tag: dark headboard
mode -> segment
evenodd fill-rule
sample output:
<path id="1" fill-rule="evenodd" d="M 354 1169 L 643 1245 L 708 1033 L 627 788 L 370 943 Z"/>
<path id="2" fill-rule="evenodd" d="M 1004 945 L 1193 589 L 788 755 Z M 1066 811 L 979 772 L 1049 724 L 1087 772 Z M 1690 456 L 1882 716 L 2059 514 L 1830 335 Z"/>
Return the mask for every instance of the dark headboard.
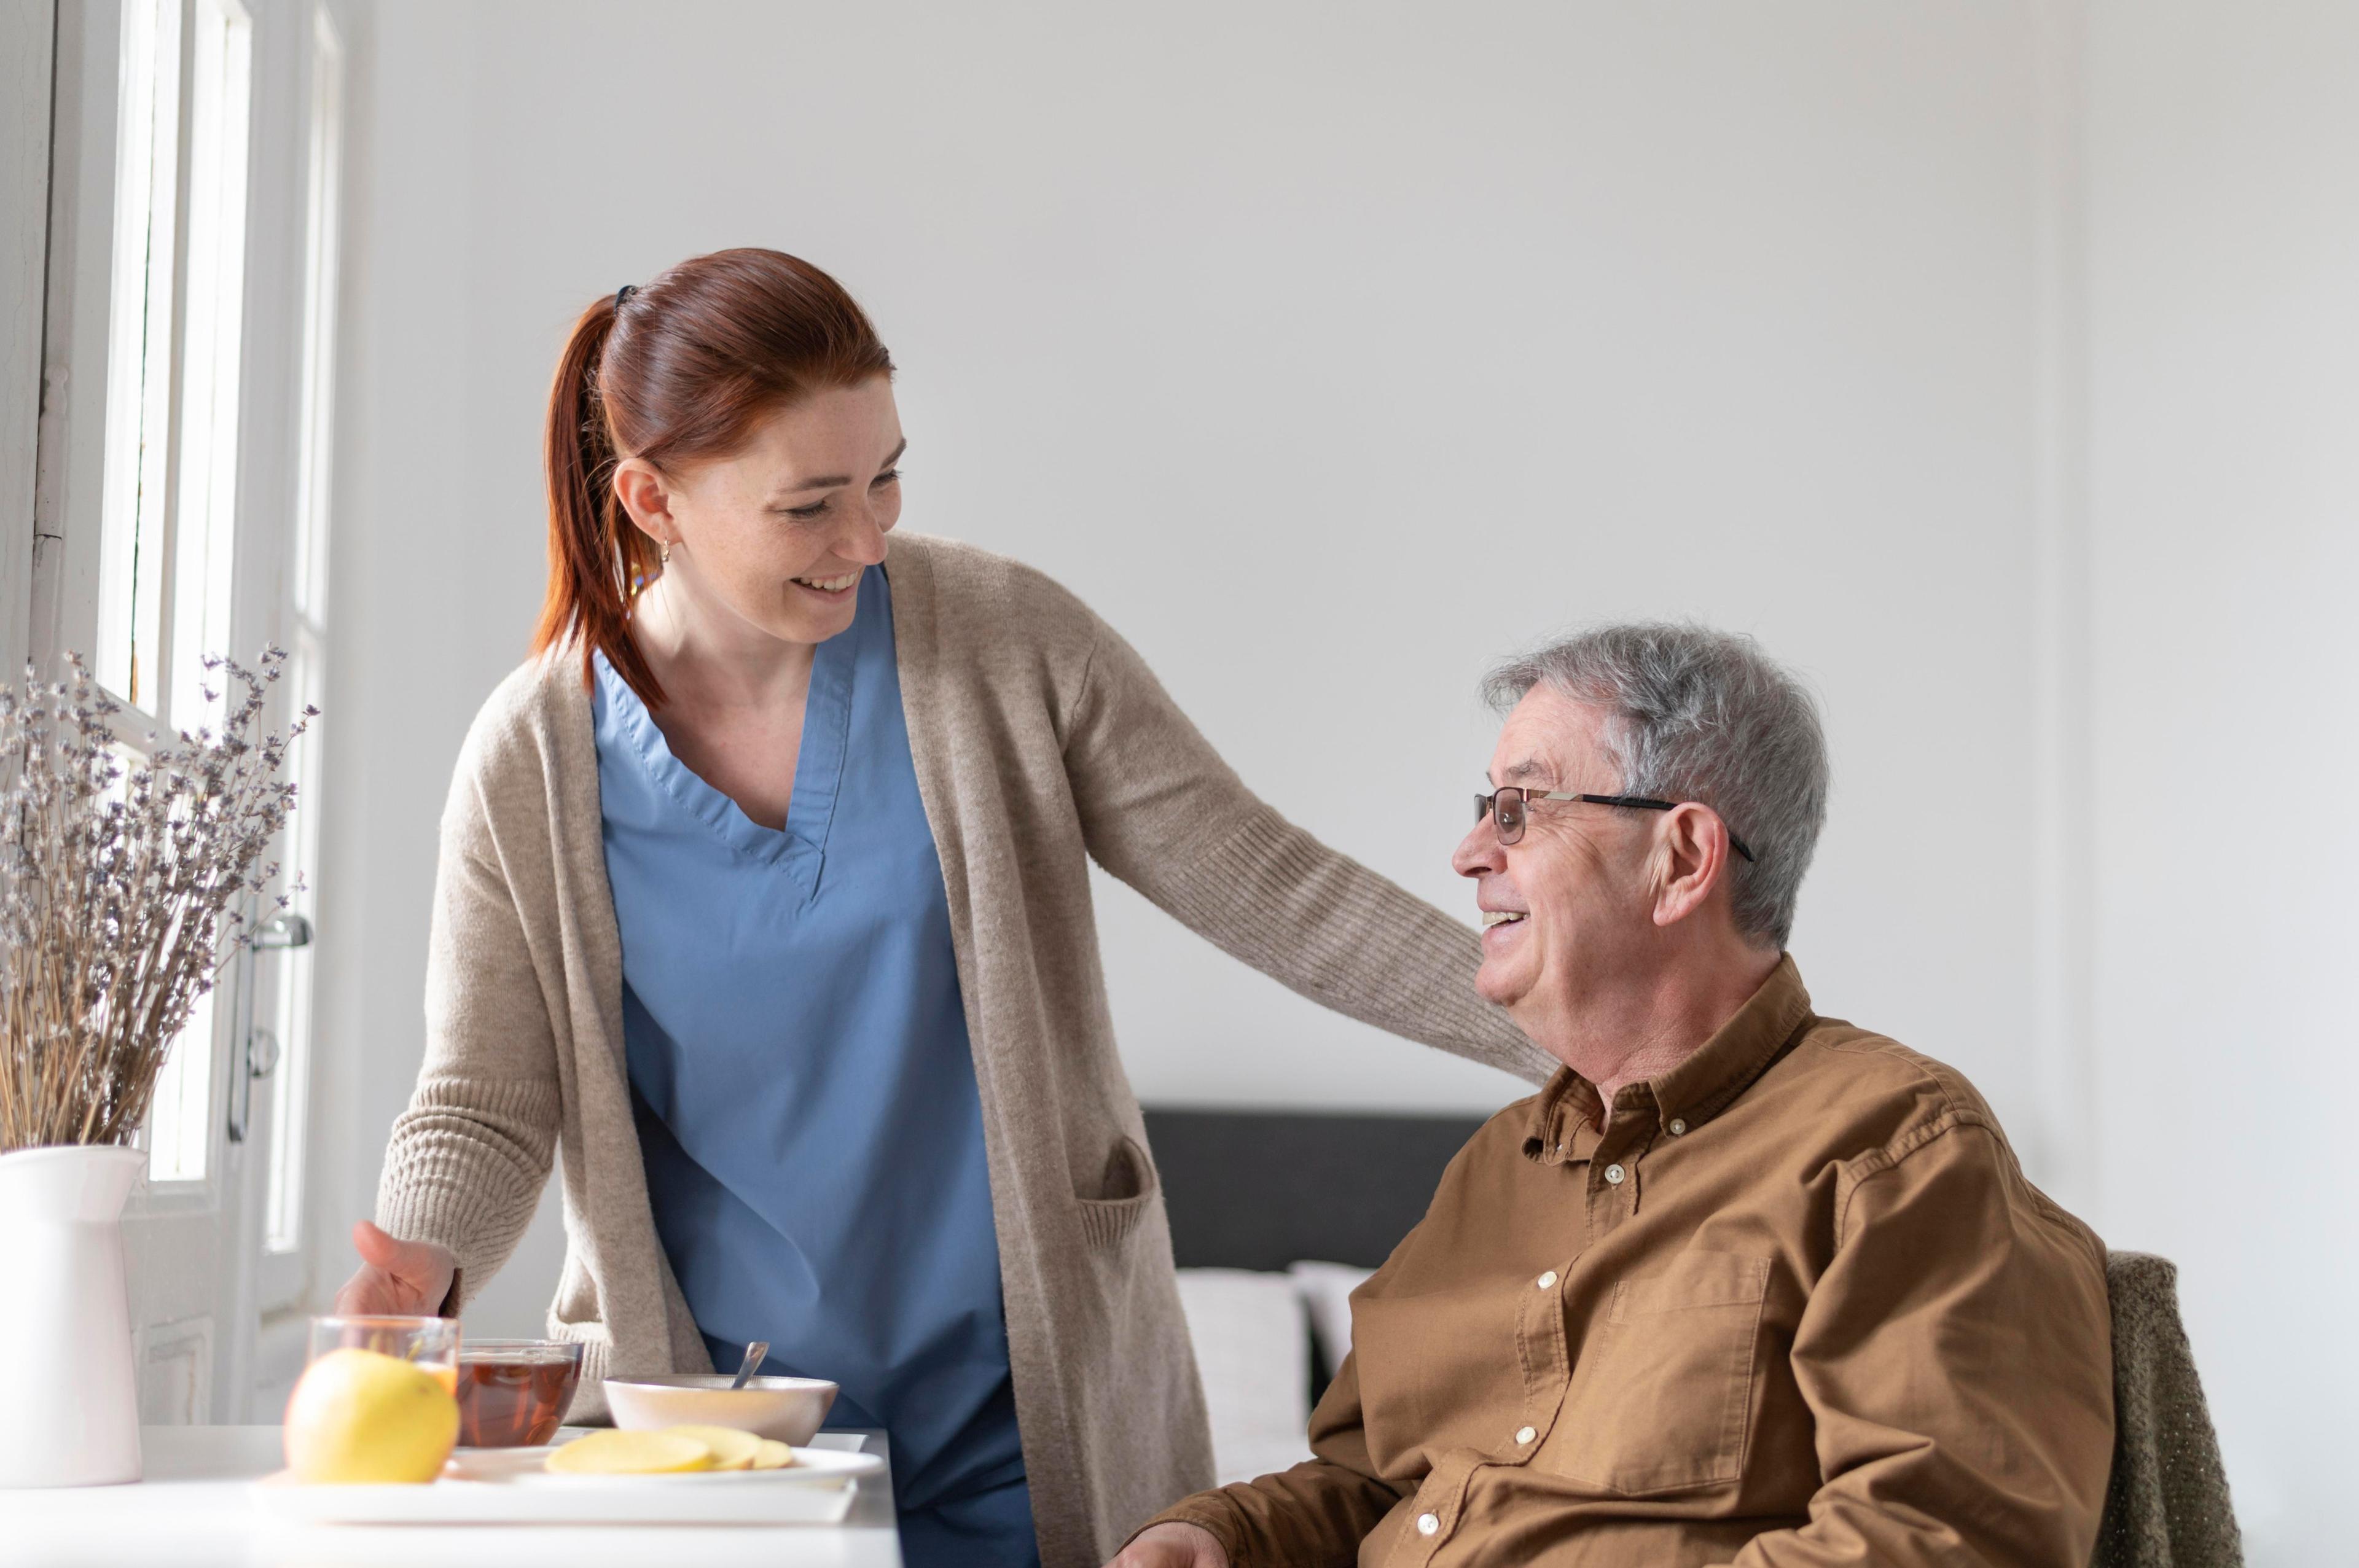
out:
<path id="1" fill-rule="evenodd" d="M 1424 1214 L 1446 1164 L 1485 1119 L 1478 1116 L 1423 1117 L 1369 1114 L 1315 1114 L 1150 1108 L 1144 1112 L 1150 1142 L 1165 1189 L 1177 1266 L 1277 1271 L 1306 1259 L 1376 1268 Z"/>

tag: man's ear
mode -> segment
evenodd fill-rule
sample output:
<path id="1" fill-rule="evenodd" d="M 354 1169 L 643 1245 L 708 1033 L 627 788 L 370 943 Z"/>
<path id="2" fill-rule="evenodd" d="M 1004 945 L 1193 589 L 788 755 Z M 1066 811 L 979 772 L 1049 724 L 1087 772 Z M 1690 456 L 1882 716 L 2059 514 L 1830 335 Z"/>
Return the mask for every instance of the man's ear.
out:
<path id="1" fill-rule="evenodd" d="M 614 492 L 635 525 L 660 546 L 677 543 L 681 536 L 669 511 L 670 497 L 669 484 L 662 472 L 642 458 L 632 458 L 622 460 L 616 467 L 612 481 Z"/>
<path id="2" fill-rule="evenodd" d="M 1658 826 L 1653 859 L 1656 867 L 1654 920 L 1658 926 L 1668 927 L 1688 917 L 1704 905 L 1729 874 L 1731 847 L 1725 824 L 1708 807 L 1690 801 L 1664 813 Z"/>

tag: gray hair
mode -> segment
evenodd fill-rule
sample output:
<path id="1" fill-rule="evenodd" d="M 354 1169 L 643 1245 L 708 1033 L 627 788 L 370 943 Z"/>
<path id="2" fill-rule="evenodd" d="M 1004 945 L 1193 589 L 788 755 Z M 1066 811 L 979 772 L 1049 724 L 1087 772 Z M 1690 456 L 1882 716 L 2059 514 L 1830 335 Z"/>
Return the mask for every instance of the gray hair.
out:
<path id="1" fill-rule="evenodd" d="M 1483 682 L 1484 697 L 1503 714 L 1541 682 L 1571 699 L 1605 709 L 1604 743 L 1620 773 L 1619 793 L 1709 805 L 1754 853 L 1753 861 L 1733 857 L 1732 899 L 1736 927 L 1749 940 L 1783 948 L 1789 938 L 1800 885 L 1824 820 L 1830 769 L 1817 704 L 1799 679 L 1769 658 L 1752 638 L 1690 624 L 1637 623 L 1602 626 L 1561 639 L 1497 667 Z"/>

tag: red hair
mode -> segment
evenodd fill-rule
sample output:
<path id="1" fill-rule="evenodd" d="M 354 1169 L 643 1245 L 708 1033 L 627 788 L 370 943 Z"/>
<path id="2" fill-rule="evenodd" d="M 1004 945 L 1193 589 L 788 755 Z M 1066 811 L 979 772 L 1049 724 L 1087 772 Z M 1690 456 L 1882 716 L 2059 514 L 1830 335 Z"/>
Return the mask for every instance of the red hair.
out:
<path id="1" fill-rule="evenodd" d="M 895 368 L 865 313 L 834 278 L 796 257 L 768 249 L 738 248 L 690 258 L 620 296 L 603 297 L 582 312 L 556 368 L 546 432 L 549 576 L 532 651 L 577 645 L 587 681 L 592 654 L 600 652 L 652 708 L 665 697 L 628 630 L 634 595 L 660 572 L 658 546 L 633 524 L 611 487 L 616 463 L 633 456 L 657 465 L 727 454 L 741 444 L 759 419 L 821 388 L 854 385 Z"/>

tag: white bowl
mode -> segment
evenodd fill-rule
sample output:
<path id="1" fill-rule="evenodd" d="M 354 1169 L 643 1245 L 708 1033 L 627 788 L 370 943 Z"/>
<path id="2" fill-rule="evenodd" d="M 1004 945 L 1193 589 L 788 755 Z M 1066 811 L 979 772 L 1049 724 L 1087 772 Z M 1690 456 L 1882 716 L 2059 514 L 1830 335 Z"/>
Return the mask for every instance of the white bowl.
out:
<path id="1" fill-rule="evenodd" d="M 742 1389 L 731 1390 L 732 1376 L 723 1374 L 690 1374 L 604 1380 L 603 1385 L 615 1424 L 624 1429 L 654 1430 L 686 1424 L 717 1425 L 746 1431 L 797 1446 L 807 1445 L 821 1425 L 838 1392 L 838 1384 L 829 1380 L 777 1376 L 756 1376 Z"/>

